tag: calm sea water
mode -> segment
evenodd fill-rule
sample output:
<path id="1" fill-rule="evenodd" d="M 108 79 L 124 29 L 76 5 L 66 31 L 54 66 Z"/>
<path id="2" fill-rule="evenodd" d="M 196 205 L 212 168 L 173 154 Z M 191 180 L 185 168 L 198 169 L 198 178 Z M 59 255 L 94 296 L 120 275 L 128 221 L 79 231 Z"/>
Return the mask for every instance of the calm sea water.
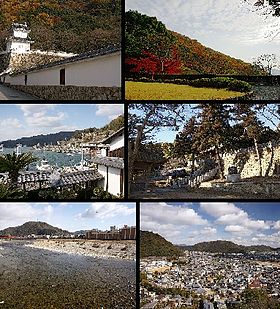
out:
<path id="1" fill-rule="evenodd" d="M 29 166 L 28 170 L 36 170 L 36 164 L 40 162 L 40 160 L 44 159 L 48 161 L 49 164 L 55 166 L 59 167 L 68 166 L 73 166 L 81 161 L 81 154 L 73 154 L 73 156 L 68 156 L 67 154 L 63 153 L 59 153 L 50 151 L 36 150 L 30 147 L 22 147 L 21 150 L 22 153 L 30 152 L 34 155 L 33 156 L 39 159 L 37 162 L 33 163 Z M 4 153 L 11 153 L 16 151 L 16 149 L 14 148 L 4 148 L 3 154 Z M 84 159 L 89 159 L 89 156 L 84 155 Z M 2 153 L 1 151 L 0 154 Z"/>

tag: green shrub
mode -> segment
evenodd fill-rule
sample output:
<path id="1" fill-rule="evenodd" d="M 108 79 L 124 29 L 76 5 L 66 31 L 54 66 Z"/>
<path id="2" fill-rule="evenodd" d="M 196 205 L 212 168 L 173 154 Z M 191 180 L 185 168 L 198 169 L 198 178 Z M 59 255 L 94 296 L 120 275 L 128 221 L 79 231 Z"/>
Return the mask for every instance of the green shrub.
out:
<path id="1" fill-rule="evenodd" d="M 233 78 L 223 77 L 217 77 L 213 78 L 204 78 L 198 79 L 191 81 L 188 82 L 188 85 L 195 87 L 218 88 L 216 89 L 224 88 L 229 90 L 243 92 L 247 92 L 251 90 L 251 85 L 248 83 L 244 81 L 237 80 Z"/>

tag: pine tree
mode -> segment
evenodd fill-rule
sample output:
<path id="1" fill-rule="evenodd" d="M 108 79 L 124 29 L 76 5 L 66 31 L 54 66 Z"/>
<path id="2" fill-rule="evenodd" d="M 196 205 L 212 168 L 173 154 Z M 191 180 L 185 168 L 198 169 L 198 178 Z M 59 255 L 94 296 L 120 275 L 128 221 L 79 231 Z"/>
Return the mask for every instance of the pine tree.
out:
<path id="1" fill-rule="evenodd" d="M 224 177 L 224 173 L 221 155 L 224 151 L 230 147 L 229 143 L 230 127 L 230 116 L 229 105 L 219 103 L 211 104 L 203 103 L 205 104 L 200 104 L 195 108 L 199 110 L 198 116 L 197 114 L 198 124 L 197 129 L 193 138 L 193 148 L 201 157 L 205 157 L 205 155 L 214 155 L 215 158 L 218 165 L 220 177 L 222 178 Z"/>

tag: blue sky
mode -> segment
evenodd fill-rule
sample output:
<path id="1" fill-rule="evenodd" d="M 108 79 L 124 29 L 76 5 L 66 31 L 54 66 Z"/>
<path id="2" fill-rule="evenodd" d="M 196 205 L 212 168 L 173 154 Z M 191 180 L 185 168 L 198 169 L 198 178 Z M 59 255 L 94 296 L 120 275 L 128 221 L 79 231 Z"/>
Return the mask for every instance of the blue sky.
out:
<path id="1" fill-rule="evenodd" d="M 72 232 L 77 230 L 97 228 L 103 230 L 109 229 L 113 225 L 121 227 L 125 224 L 132 226 L 136 226 L 135 203 L 131 203 L 121 202 L 117 203 L 103 202 L 97 202 L 93 203 L 0 203 L 0 230 L 12 226 L 17 226 L 29 221 L 41 221 L 46 222 L 52 225 Z"/>
<path id="2" fill-rule="evenodd" d="M 141 229 L 156 232 L 175 244 L 184 244 L 191 245 L 199 242 L 217 240 L 228 240 L 239 244 L 248 245 L 256 245 L 260 244 L 269 245 L 273 247 L 280 247 L 280 203 L 244 203 L 212 202 L 190 203 L 141 203 L 140 208 L 140 213 L 141 219 L 140 223 Z"/>
<path id="3" fill-rule="evenodd" d="M 126 0 L 126 10 L 132 9 L 151 16 L 155 16 L 166 25 L 168 29 L 178 32 L 197 40 L 205 45 L 230 56 L 241 59 L 247 62 L 252 62 L 252 59 L 264 53 L 274 53 L 280 57 L 279 49 L 280 43 L 280 35 L 274 36 L 280 29 L 280 19 L 271 15 L 263 15 L 262 12 L 267 11 L 268 6 L 261 10 L 253 6 L 256 0 L 184 0 L 156 0 L 152 1 L 146 0 Z"/>
<path id="4" fill-rule="evenodd" d="M 55 133 L 61 131 L 69 131 L 79 129 L 83 129 L 91 127 L 102 127 L 118 116 L 123 113 L 123 104 L 71 104 L 0 104 L 0 141 L 19 138 L 25 136 L 31 136 L 41 134 Z"/>
<path id="5" fill-rule="evenodd" d="M 179 130 L 180 131 L 175 131 L 171 128 L 165 127 L 166 128 L 161 128 L 155 133 L 153 141 L 156 142 L 166 142 L 173 143 L 176 137 L 176 134 L 182 130 L 184 126 L 185 122 L 192 116 L 196 114 L 199 111 L 192 108 L 197 104 L 185 104 L 185 108 L 184 109 L 186 116 L 186 121 L 181 124 Z M 275 129 L 275 126 L 261 115 L 259 115 L 259 118 L 264 124 L 272 129 Z M 130 113 L 134 113 L 138 115 L 141 115 L 141 111 L 135 110 L 130 109 Z M 279 120 L 276 118 L 270 115 L 270 118 L 277 124 L 279 124 Z M 222 104 L 220 103 L 215 103 L 218 104 Z"/>

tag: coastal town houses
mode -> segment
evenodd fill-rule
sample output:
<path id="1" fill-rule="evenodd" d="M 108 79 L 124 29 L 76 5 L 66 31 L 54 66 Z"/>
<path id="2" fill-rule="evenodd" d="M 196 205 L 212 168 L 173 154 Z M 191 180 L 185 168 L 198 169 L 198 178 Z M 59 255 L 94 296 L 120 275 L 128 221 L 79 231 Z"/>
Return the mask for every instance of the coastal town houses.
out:
<path id="1" fill-rule="evenodd" d="M 97 165 L 97 170 L 103 177 L 101 184 L 104 190 L 112 194 L 117 195 L 124 195 L 124 127 L 115 132 L 98 143 L 84 143 L 82 147 L 87 148 L 92 152 L 92 156 L 91 161 Z"/>
<path id="2" fill-rule="evenodd" d="M 10 32 L 10 36 L 7 40 L 7 44 L 6 51 L 0 52 L 0 81 L 15 88 L 47 99 L 49 97 L 43 97 L 51 93 L 61 94 L 60 87 L 64 87 L 75 96 L 79 92 L 87 93 L 85 98 L 92 99 L 120 99 L 121 73 L 121 51 L 120 46 L 113 45 L 79 54 L 74 54 L 61 52 L 33 50 L 31 48 L 31 41 L 29 37 L 29 30 L 26 24 L 21 24 L 13 23 Z M 72 99 L 69 95 L 65 98 Z"/>

